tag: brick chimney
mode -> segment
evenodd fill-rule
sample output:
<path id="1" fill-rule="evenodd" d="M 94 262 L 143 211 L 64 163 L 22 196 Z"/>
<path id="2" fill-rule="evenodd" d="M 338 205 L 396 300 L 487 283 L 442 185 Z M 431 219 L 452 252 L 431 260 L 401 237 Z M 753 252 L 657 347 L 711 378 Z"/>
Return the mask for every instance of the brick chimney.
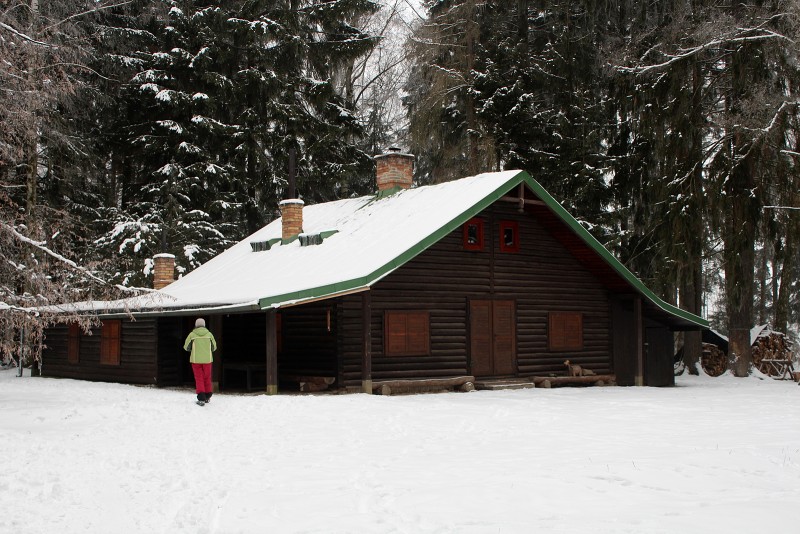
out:
<path id="1" fill-rule="evenodd" d="M 157 290 L 162 289 L 174 281 L 175 263 L 175 256 L 171 254 L 164 253 L 158 254 L 153 257 L 154 265 L 154 276 L 153 287 Z"/>
<path id="2" fill-rule="evenodd" d="M 282 216 L 282 239 L 287 240 L 303 232 L 303 216 L 302 212 L 304 203 L 301 199 L 288 199 L 279 202 Z"/>
<path id="3" fill-rule="evenodd" d="M 375 156 L 377 171 L 377 180 L 378 192 L 383 191 L 398 187 L 404 189 L 408 189 L 412 186 L 414 156 L 410 154 L 403 154 L 398 147 L 391 147 L 386 154 Z"/>

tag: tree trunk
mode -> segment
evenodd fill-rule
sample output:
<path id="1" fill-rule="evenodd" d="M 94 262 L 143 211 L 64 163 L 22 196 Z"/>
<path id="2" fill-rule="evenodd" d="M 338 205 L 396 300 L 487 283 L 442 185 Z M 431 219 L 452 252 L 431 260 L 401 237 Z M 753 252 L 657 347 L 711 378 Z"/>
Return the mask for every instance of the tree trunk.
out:
<path id="1" fill-rule="evenodd" d="M 754 201 L 751 194 L 755 186 L 752 173 L 752 158 L 748 157 L 731 172 L 729 191 L 730 205 L 726 223 L 724 243 L 725 282 L 727 299 L 730 341 L 729 350 L 729 367 L 735 376 L 740 377 L 748 376 L 752 365 L 752 357 L 749 337 L 753 316 L 753 298 L 755 251 L 756 218 L 753 213 Z"/>
<path id="2" fill-rule="evenodd" d="M 686 262 L 680 283 L 681 306 L 686 310 L 698 316 L 702 315 L 703 292 L 702 274 L 702 258 L 705 241 L 705 228 L 703 216 L 703 207 L 705 203 L 702 164 L 704 157 L 702 143 L 704 114 L 702 98 L 703 92 L 703 80 L 698 62 L 694 62 L 692 69 L 692 84 L 693 90 L 691 104 L 692 129 L 689 135 L 688 160 L 694 163 L 690 176 L 688 204 L 691 210 L 691 215 L 685 223 Z M 702 347 L 702 331 L 686 331 L 684 337 L 683 363 L 690 374 L 699 375 L 703 349 Z"/>
<path id="3" fill-rule="evenodd" d="M 793 214 L 789 215 L 790 221 L 786 228 L 785 241 L 783 253 L 783 259 L 780 271 L 778 293 L 774 305 L 774 326 L 775 330 L 786 333 L 789 321 L 789 300 L 792 283 L 794 279 L 796 250 L 796 233 L 800 228 L 795 219 L 798 218 Z M 773 274 L 774 278 L 778 278 L 778 272 Z"/>
<path id="4" fill-rule="evenodd" d="M 467 144 L 468 156 L 467 166 L 469 174 L 474 175 L 478 173 L 482 167 L 479 160 L 477 123 L 475 109 L 475 98 L 473 92 L 473 73 L 475 61 L 475 45 L 479 37 L 479 29 L 476 21 L 475 0 L 467 0 L 466 21 L 466 60 L 465 79 L 467 80 L 466 109 Z"/>

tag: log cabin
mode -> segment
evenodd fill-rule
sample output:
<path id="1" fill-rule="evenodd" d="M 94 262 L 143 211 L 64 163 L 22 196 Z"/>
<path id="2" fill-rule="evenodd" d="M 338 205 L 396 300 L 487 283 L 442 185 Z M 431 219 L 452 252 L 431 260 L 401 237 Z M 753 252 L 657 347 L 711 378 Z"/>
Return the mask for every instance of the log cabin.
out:
<path id="1" fill-rule="evenodd" d="M 214 385 L 222 391 L 259 390 L 272 394 L 289 389 L 388 392 L 393 385 L 457 385 L 517 381 L 541 384 L 568 380 L 567 360 L 589 373 L 620 385 L 668 386 L 673 384 L 673 331 L 707 329 L 708 322 L 660 299 L 610 253 L 525 171 L 491 172 L 436 185 L 412 187 L 413 156 L 395 150 L 377 157 L 377 194 L 307 206 L 299 198 L 281 201 L 281 217 L 178 280 L 173 281 L 174 257 L 164 253 L 155 258 L 154 294 L 124 301 L 83 304 L 82 311 L 98 314 L 103 324 L 86 336 L 77 326 L 58 325 L 47 330 L 42 372 L 46 376 L 164 386 L 192 385 L 191 371 L 182 344 L 197 317 L 203 317 L 219 342 L 214 363 Z"/>

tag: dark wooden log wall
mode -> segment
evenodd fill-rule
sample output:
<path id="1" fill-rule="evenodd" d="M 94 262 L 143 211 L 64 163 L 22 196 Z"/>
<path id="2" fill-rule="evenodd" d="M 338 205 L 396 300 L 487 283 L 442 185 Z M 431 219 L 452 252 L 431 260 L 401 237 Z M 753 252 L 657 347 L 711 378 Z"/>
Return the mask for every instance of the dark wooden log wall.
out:
<path id="1" fill-rule="evenodd" d="M 158 385 L 166 387 L 183 385 L 186 381 L 189 353 L 184 351 L 182 347 L 188 332 L 184 326 L 185 319 L 178 317 L 167 317 L 158 319 Z"/>
<path id="2" fill-rule="evenodd" d="M 611 306 L 612 312 L 612 333 L 613 359 L 617 385 L 632 386 L 635 382 L 637 366 L 636 339 L 636 323 L 634 319 L 633 298 L 613 298 Z"/>
<path id="3" fill-rule="evenodd" d="M 92 335 L 81 334 L 79 360 L 78 364 L 72 364 L 67 361 L 67 340 L 68 326 L 58 325 L 47 329 L 45 333 L 45 348 L 43 354 L 42 375 L 50 377 L 59 377 L 136 384 L 158 384 L 157 345 L 157 321 L 153 319 L 140 319 L 133 321 L 122 319 L 121 332 L 121 350 L 120 365 L 108 365 L 100 364 L 100 343 L 101 337 L 99 327 L 91 330 Z"/>
<path id="4" fill-rule="evenodd" d="M 279 373 L 300 374 L 319 374 L 327 376 L 337 376 L 336 341 L 336 324 L 337 316 L 336 303 L 332 300 L 300 306 L 280 309 L 280 348 L 278 358 Z M 223 363 L 239 363 L 266 364 L 266 316 L 264 312 L 250 314 L 233 314 L 225 316 L 223 320 L 223 333 L 225 342 Z M 328 314 L 330 310 L 330 331 L 328 327 Z"/>
<path id="5" fill-rule="evenodd" d="M 653 321 L 646 321 L 644 331 L 645 353 L 645 372 L 644 377 L 645 385 L 657 387 L 674 385 L 674 371 L 673 367 L 674 355 L 674 335 L 668 328 Z"/>
<path id="6" fill-rule="evenodd" d="M 514 203 L 499 201 L 483 212 L 485 245 L 482 252 L 465 251 L 460 228 L 372 287 L 372 322 L 373 380 L 450 376 L 470 373 L 468 325 L 468 299 L 516 300 L 517 376 L 565 374 L 564 360 L 568 359 L 600 374 L 614 372 L 611 360 L 610 305 L 607 290 L 527 213 L 520 213 Z M 427 356 L 389 357 L 384 356 L 383 321 L 384 310 L 428 310 L 430 314 L 431 355 Z M 340 327 L 339 348 L 344 384 L 350 386 L 360 385 L 361 361 L 361 296 L 353 295 L 340 299 L 338 308 Z M 549 311 L 578 311 L 583 314 L 584 349 L 572 352 L 551 352 L 548 347 L 548 315 Z M 500 221 L 518 221 L 520 234 L 520 252 L 506 253 L 499 250 Z"/>
<path id="7" fill-rule="evenodd" d="M 266 317 L 264 313 L 253 313 L 251 314 L 231 314 L 224 317 L 222 322 L 223 334 L 225 345 L 222 360 L 223 365 L 227 363 L 247 363 L 266 364 Z"/>
<path id="8" fill-rule="evenodd" d="M 337 317 L 336 302 L 332 300 L 313 303 L 306 305 L 281 309 L 281 341 L 282 349 L 278 360 L 280 374 L 306 374 L 338 377 L 338 371 L 336 347 Z M 330 329 L 328 318 L 330 313 Z"/>

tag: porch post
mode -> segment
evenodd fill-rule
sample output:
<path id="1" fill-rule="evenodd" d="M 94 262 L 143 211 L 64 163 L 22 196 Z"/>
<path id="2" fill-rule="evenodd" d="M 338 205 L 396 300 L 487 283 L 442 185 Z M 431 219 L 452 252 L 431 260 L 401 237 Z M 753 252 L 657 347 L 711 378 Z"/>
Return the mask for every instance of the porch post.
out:
<path id="1" fill-rule="evenodd" d="M 637 296 L 634 300 L 634 312 L 637 364 L 636 362 L 635 386 L 644 386 L 644 378 L 643 329 L 642 302 L 641 297 Z"/>
<path id="2" fill-rule="evenodd" d="M 222 360 L 224 357 L 224 344 L 223 319 L 223 315 L 213 315 L 209 317 L 209 323 L 210 329 L 214 334 L 217 345 L 217 350 L 214 356 L 214 360 L 212 366 L 212 388 L 213 392 L 220 392 L 219 386 L 222 372 Z"/>
<path id="3" fill-rule="evenodd" d="M 278 393 L 278 370 L 276 320 L 276 312 L 273 308 L 266 312 L 266 391 L 268 395 L 274 395 Z"/>
<path id="4" fill-rule="evenodd" d="M 363 342 L 362 357 L 362 389 L 364 393 L 372 394 L 372 370 L 371 347 L 371 291 L 367 291 L 362 294 L 362 338 Z"/>

